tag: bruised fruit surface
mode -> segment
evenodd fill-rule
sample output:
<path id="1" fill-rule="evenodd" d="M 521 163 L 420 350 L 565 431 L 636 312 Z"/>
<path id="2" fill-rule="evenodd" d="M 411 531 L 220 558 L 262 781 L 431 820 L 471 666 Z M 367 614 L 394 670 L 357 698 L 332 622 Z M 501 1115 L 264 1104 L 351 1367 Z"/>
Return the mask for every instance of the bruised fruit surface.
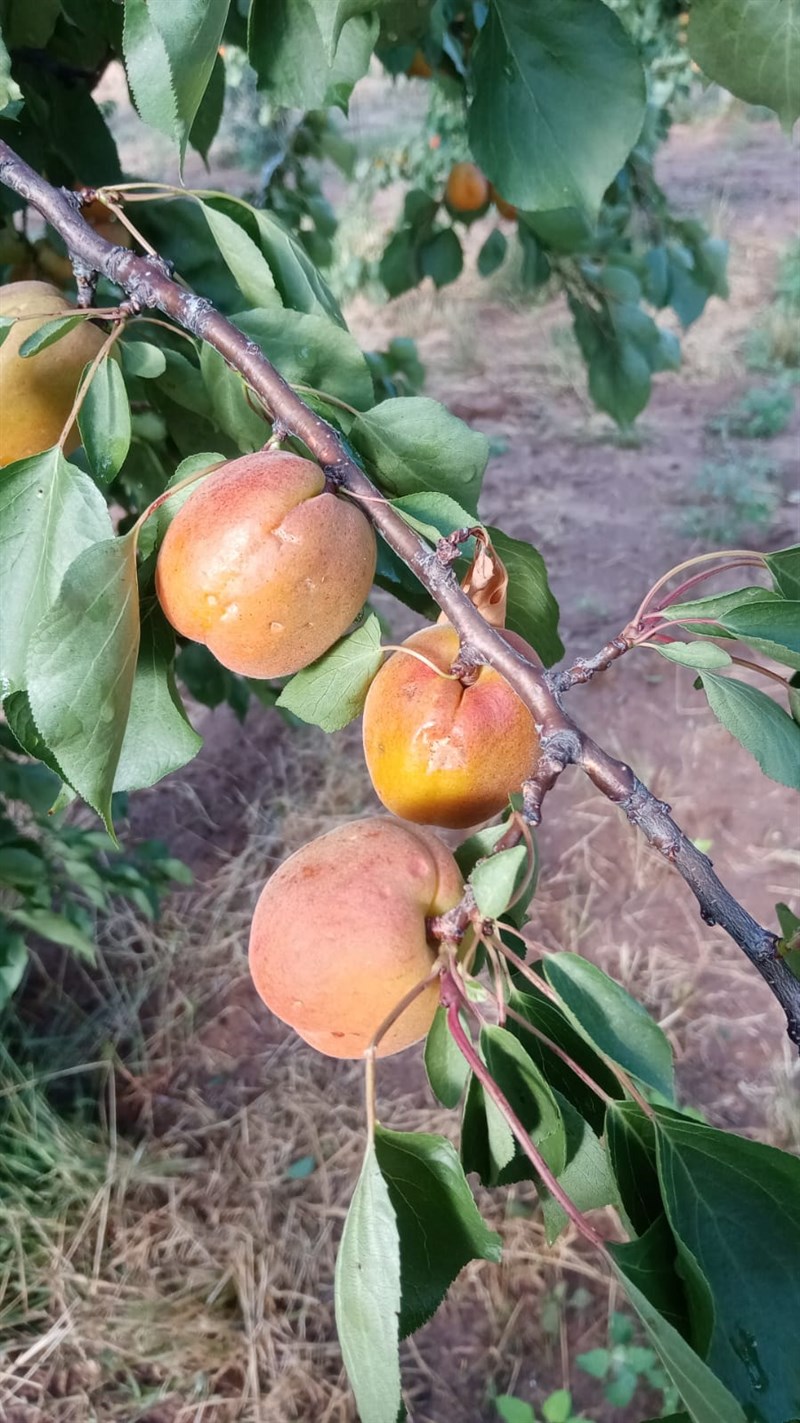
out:
<path id="1" fill-rule="evenodd" d="M 433 967 L 438 946 L 428 938 L 425 919 L 451 909 L 462 897 L 463 881 L 452 854 L 434 834 L 377 817 L 344 825 L 304 846 L 281 865 L 262 890 L 253 918 L 249 952 L 250 969 L 257 992 L 269 1008 L 314 1048 L 333 1057 L 354 1058 L 363 1054 L 376 1030 L 399 1002 Z M 438 982 L 434 982 L 404 1011 L 380 1043 L 377 1054 L 385 1056 L 409 1047 L 428 1033 L 438 1004 Z"/>
<path id="2" fill-rule="evenodd" d="M 363 720 L 364 753 L 373 785 L 383 804 L 397 816 L 416 823 L 463 829 L 485 820 L 501 811 L 532 769 L 539 743 L 533 716 L 502 676 L 489 666 L 481 666 L 471 686 L 439 676 L 425 664 L 401 651 L 391 656 L 375 677 L 366 699 Z M 424 656 L 448 673 L 459 651 L 459 638 L 453 627 L 443 624 L 420 631 L 403 644 Z M 520 651 L 531 655 L 531 649 L 511 632 L 502 635 Z"/>
<path id="3" fill-rule="evenodd" d="M 376 560 L 375 537 L 371 526 L 359 508 L 325 489 L 324 475 L 315 463 L 291 453 L 262 451 L 234 460 L 205 478 L 170 523 L 160 551 L 156 571 L 157 594 L 168 620 L 185 637 L 204 644 L 229 670 L 258 679 L 290 674 L 312 663 L 341 636 L 361 609 L 372 584 Z"/>
<path id="4" fill-rule="evenodd" d="M 445 189 L 445 201 L 453 212 L 468 213 L 478 212 L 486 206 L 489 198 L 489 183 L 475 163 L 465 161 L 456 164 L 450 172 Z"/>
<path id="5" fill-rule="evenodd" d="M 55 287 L 41 281 L 19 281 L 0 289 L 0 316 L 24 318 L 15 321 L 0 349 L 0 389 L 2 393 L 2 415 L 0 423 L 0 467 L 38 453 L 56 445 L 73 405 L 80 377 L 85 365 L 95 357 L 105 339 L 101 331 L 89 321 L 83 321 L 54 344 L 32 356 L 23 358 L 18 355 L 22 343 L 48 320 L 71 311 L 73 307 Z M 70 453 L 81 441 L 74 425 L 65 443 L 65 453 Z"/>

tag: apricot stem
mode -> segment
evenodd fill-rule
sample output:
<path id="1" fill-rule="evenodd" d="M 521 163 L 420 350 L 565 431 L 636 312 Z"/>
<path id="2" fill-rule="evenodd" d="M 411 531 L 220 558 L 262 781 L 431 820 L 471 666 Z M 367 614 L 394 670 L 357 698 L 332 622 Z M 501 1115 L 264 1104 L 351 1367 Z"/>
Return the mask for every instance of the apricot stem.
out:
<path id="1" fill-rule="evenodd" d="M 433 672 L 437 675 L 446 680 L 458 680 L 455 673 L 446 673 L 432 661 L 420 653 L 403 645 L 395 645 L 387 644 L 382 646 L 382 652 L 403 653 L 414 658 L 424 664 Z"/>
<path id="2" fill-rule="evenodd" d="M 362 413 L 344 401 L 327 392 L 305 384 L 301 384 L 291 383 L 293 390 L 299 393 L 314 395 L 337 408 L 342 409 L 356 418 Z"/>
<path id="3" fill-rule="evenodd" d="M 95 193 L 96 197 L 121 224 L 128 230 L 143 249 L 151 256 L 157 256 L 156 251 L 139 230 L 126 216 L 122 207 L 105 194 L 104 189 L 99 189 Z"/>
<path id="4" fill-rule="evenodd" d="M 374 1137 L 376 1113 L 375 1060 L 381 1040 L 412 1003 L 442 974 L 445 966 L 445 958 L 440 954 L 429 973 L 415 984 L 399 1001 L 379 1025 L 364 1051 L 365 1069 L 365 1083 L 367 1126 L 370 1142 Z"/>
<path id="5" fill-rule="evenodd" d="M 456 1045 L 485 1093 L 492 1101 L 507 1123 L 520 1146 L 544 1184 L 582 1236 L 598 1249 L 605 1251 L 605 1241 L 590 1224 L 561 1186 L 483 1062 L 468 1037 L 460 1020 L 458 999 L 453 995 L 446 1003 L 447 1027 Z M 444 998 L 447 983 L 445 979 L 442 986 Z"/>
<path id="6" fill-rule="evenodd" d="M 64 445 L 81 409 L 95 374 L 103 360 L 107 358 L 113 346 L 123 332 L 127 319 L 123 316 L 117 322 L 114 329 L 106 338 L 93 360 L 76 394 L 74 402 L 57 443 L 59 448 L 63 452 Z"/>

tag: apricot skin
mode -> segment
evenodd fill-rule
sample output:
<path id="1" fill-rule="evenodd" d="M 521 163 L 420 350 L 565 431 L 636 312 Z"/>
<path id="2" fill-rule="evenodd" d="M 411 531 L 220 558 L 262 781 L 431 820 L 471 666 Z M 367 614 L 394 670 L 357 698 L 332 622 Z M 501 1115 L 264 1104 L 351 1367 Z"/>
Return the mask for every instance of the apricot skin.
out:
<path id="1" fill-rule="evenodd" d="M 501 675 L 489 666 L 482 666 L 471 686 L 440 677 L 416 658 L 398 651 L 383 666 L 374 679 L 366 699 L 363 720 L 364 753 L 372 783 L 383 804 L 396 816 L 416 823 L 461 829 L 480 823 L 501 811 L 532 769 L 540 744 L 532 715 Z M 459 649 L 458 635 L 451 626 L 442 624 L 420 631 L 403 644 L 428 658 L 444 671 L 449 671 Z M 521 652 L 532 653 L 523 640 L 508 631 L 502 635 Z"/>
<path id="2" fill-rule="evenodd" d="M 54 344 L 33 356 L 23 358 L 18 355 L 22 343 L 52 316 L 70 312 L 74 308 L 55 287 L 40 281 L 19 281 L 0 289 L 0 316 L 20 316 L 10 330 L 0 350 L 0 386 L 2 390 L 2 433 L 0 447 L 0 468 L 48 449 L 56 444 L 71 410 L 83 368 L 97 353 L 105 339 L 101 331 L 89 321 L 83 321 Z M 69 454 L 81 441 L 74 425 L 65 443 L 65 453 Z"/>
<path id="3" fill-rule="evenodd" d="M 376 549 L 374 531 L 359 508 L 325 489 L 324 475 L 316 464 L 292 453 L 261 451 L 230 462 L 204 479 L 170 523 L 160 550 L 156 572 L 156 588 L 162 608 L 173 627 L 189 639 L 205 644 L 225 667 L 248 677 L 267 678 L 290 674 L 312 663 L 338 639 L 362 608 L 375 575 Z"/>
<path id="4" fill-rule="evenodd" d="M 268 1008 L 318 1051 L 340 1059 L 361 1057 L 374 1033 L 407 992 L 429 973 L 437 957 L 437 945 L 427 937 L 426 919 L 456 906 L 463 892 L 462 878 L 451 853 L 434 834 L 377 817 L 344 825 L 307 844 L 281 865 L 264 887 L 254 912 L 248 958 L 255 987 Z M 399 1017 L 378 1046 L 379 1057 L 399 1052 L 427 1035 L 438 1004 L 438 983 L 434 980 Z"/>
<path id="5" fill-rule="evenodd" d="M 445 189 L 445 199 L 449 208 L 455 213 L 478 213 L 487 205 L 489 198 L 489 183 L 476 164 L 466 161 L 456 164 L 450 172 Z"/>

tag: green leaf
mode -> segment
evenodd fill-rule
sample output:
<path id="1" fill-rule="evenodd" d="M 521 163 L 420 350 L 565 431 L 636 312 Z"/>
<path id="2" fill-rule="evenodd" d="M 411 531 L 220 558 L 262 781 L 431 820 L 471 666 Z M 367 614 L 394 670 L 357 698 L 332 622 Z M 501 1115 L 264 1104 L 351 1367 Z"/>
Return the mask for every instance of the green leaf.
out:
<path id="1" fill-rule="evenodd" d="M 559 1183 L 579 1210 L 584 1212 L 617 1203 L 618 1197 L 616 1185 L 606 1156 L 598 1138 L 584 1119 L 564 1097 L 555 1091 L 555 1098 L 563 1119 L 566 1137 L 566 1160 L 564 1168 L 556 1175 Z M 568 1224 L 568 1218 L 563 1208 L 551 1195 L 544 1184 L 539 1183 L 540 1200 L 547 1241 L 551 1246 Z"/>
<path id="2" fill-rule="evenodd" d="M 448 495 L 431 492 L 422 492 L 404 496 L 390 501 L 412 527 L 435 547 L 440 537 L 447 536 L 455 530 L 473 526 L 476 518 Z M 474 549 L 474 540 L 468 539 L 460 546 L 464 559 L 471 559 Z"/>
<path id="3" fill-rule="evenodd" d="M 17 908 L 8 908 L 4 910 L 13 921 L 44 939 L 70 949 L 80 958 L 87 963 L 95 963 L 95 944 L 65 916 L 45 909 L 32 907 L 27 909 Z"/>
<path id="4" fill-rule="evenodd" d="M 322 0 L 321 6 L 311 0 L 253 0 L 248 25 L 248 56 L 258 76 L 259 87 L 267 92 L 272 105 L 303 109 L 320 109 L 334 103 L 346 109 L 348 97 L 356 81 L 366 72 L 378 31 L 377 16 L 356 14 L 341 26 L 337 24 L 336 11 L 329 0 Z M 317 19 L 318 8 L 322 16 L 322 23 Z"/>
<path id="5" fill-rule="evenodd" d="M 290 384 L 306 385 L 343 400 L 359 409 L 368 409 L 374 402 L 374 386 L 367 361 L 351 334 L 326 316 L 272 309 L 252 311 L 233 318 L 235 325 L 254 341 Z"/>
<path id="6" fill-rule="evenodd" d="M 485 918 L 494 919 L 504 913 L 516 889 L 529 876 L 528 851 L 524 844 L 494 854 L 477 864 L 470 875 L 470 882 L 479 911 Z"/>
<path id="7" fill-rule="evenodd" d="M 404 228 L 394 234 L 385 248 L 379 264 L 378 275 L 390 299 L 395 298 L 417 285 L 421 277 L 418 256 L 418 244 L 415 234 Z"/>
<path id="8" fill-rule="evenodd" d="M 371 612 L 361 627 L 338 642 L 312 665 L 293 676 L 284 687 L 277 701 L 277 706 L 289 711 L 302 720 L 330 732 L 340 730 L 361 713 L 370 684 L 380 667 L 383 657 L 380 645 L 381 633 L 379 619 Z"/>
<path id="9" fill-rule="evenodd" d="M 502 1423 L 536 1423 L 535 1415 L 532 1407 L 527 1403 L 508 1395 L 502 1395 L 495 1398 L 495 1405 Z"/>
<path id="10" fill-rule="evenodd" d="M 248 453 L 262 447 L 268 437 L 268 427 L 265 418 L 251 405 L 247 387 L 242 376 L 231 368 L 220 354 L 205 342 L 200 355 L 202 376 L 211 406 L 210 415 L 217 426 L 235 442 L 240 451 Z"/>
<path id="11" fill-rule="evenodd" d="M 401 1388 L 399 1362 L 399 1317 L 401 1306 L 401 1273 L 399 1231 L 389 1192 L 381 1172 L 374 1146 L 369 1146 L 345 1224 L 336 1264 L 335 1283 L 335 1309 L 337 1330 L 347 1372 L 363 1423 L 396 1423 L 401 1404 Z"/>
<path id="12" fill-rule="evenodd" d="M 33 720 L 27 691 L 16 691 L 3 701 L 3 711 L 9 729 L 22 751 L 43 764 L 14 768 L 26 771 L 26 785 L 21 788 L 21 797 L 37 811 L 43 813 L 50 810 L 58 794 L 62 779 L 62 773 L 53 756 L 37 729 Z"/>
<path id="13" fill-rule="evenodd" d="M 549 955 L 543 960 L 546 978 L 558 995 L 568 1016 L 599 1050 L 641 1081 L 671 1100 L 674 1094 L 672 1054 L 668 1040 L 641 1004 L 595 965 L 575 954 L 563 952 L 556 955 Z"/>
<path id="14" fill-rule="evenodd" d="M 487 278 L 497 271 L 505 259 L 508 245 L 506 237 L 500 229 L 495 228 L 486 239 L 478 253 L 477 262 L 477 270 L 482 277 Z"/>
<path id="15" fill-rule="evenodd" d="M 453 1145 L 441 1136 L 390 1131 L 379 1126 L 376 1130 L 375 1149 L 380 1169 L 386 1183 L 399 1230 L 401 1287 L 400 1338 L 406 1338 L 434 1315 L 460 1270 L 473 1259 L 501 1260 L 501 1242 L 499 1236 L 485 1225 L 476 1206 Z"/>
<path id="16" fill-rule="evenodd" d="M 189 136 L 213 71 L 229 8 L 229 0 L 147 0 L 149 19 L 160 35 L 166 52 L 174 91 L 181 159 L 184 155 Z"/>
<path id="17" fill-rule="evenodd" d="M 669 606 L 661 610 L 659 616 L 680 623 L 685 626 L 692 627 L 693 621 L 699 618 L 721 619 L 728 611 L 754 601 L 777 600 L 779 596 L 761 587 L 754 586 L 743 588 L 730 593 L 712 595 L 708 597 Z M 695 629 L 702 634 L 707 633 L 707 628 L 702 624 Z"/>
<path id="18" fill-rule="evenodd" d="M 124 371 L 130 376 L 145 379 L 157 378 L 164 374 L 167 365 L 165 353 L 161 348 L 146 341 L 126 340 L 118 344 Z"/>
<path id="19" fill-rule="evenodd" d="M 686 1339 L 692 1338 L 685 1282 L 678 1273 L 676 1241 L 663 1211 L 640 1237 L 622 1244 L 611 1245 L 610 1250 L 614 1260 L 634 1285 L 642 1291 L 655 1310 Z"/>
<path id="20" fill-rule="evenodd" d="M 139 649 L 127 723 L 114 780 L 114 792 L 128 791 L 150 786 L 186 764 L 196 755 L 202 744 L 202 739 L 191 727 L 177 690 L 174 673 L 175 637 L 154 598 L 142 618 Z"/>
<path id="21" fill-rule="evenodd" d="M 18 353 L 20 357 L 25 358 L 33 356 L 54 344 L 87 319 L 80 315 L 69 315 L 63 317 L 59 317 L 45 323 L 22 342 Z"/>
<path id="22" fill-rule="evenodd" d="M 140 638 L 135 536 L 134 530 L 123 538 L 103 541 L 86 549 L 67 569 L 57 598 L 38 624 L 29 643 L 27 659 L 27 686 L 34 722 L 70 784 L 102 818 L 112 836 L 111 796 L 129 711 Z"/>
<path id="23" fill-rule="evenodd" d="M 657 1171 L 655 1125 L 634 1102 L 625 1101 L 613 1104 L 608 1110 L 606 1120 L 606 1144 L 619 1192 L 620 1207 L 627 1226 L 632 1234 L 642 1236 L 664 1211 Z"/>
<path id="24" fill-rule="evenodd" d="M 551 1042 L 562 1049 L 605 1093 L 612 1097 L 622 1097 L 622 1089 L 610 1068 L 571 1024 L 560 1009 L 527 983 L 524 993 L 515 988 L 509 999 L 509 1005 Z M 551 1087 L 571 1103 L 598 1135 L 603 1131 L 605 1110 L 601 1100 L 548 1045 L 527 1031 L 524 1026 L 509 1018 L 506 1029 L 519 1039 L 532 1059 L 536 1062 Z"/>
<path id="25" fill-rule="evenodd" d="M 745 5 L 739 0 L 693 0 L 688 35 L 689 53 L 707 76 L 747 103 L 766 106 L 774 110 L 788 131 L 800 114 L 800 11 L 795 0 L 751 0 Z"/>
<path id="26" fill-rule="evenodd" d="M 159 546 L 172 520 L 198 486 L 203 473 L 210 472 L 226 461 L 220 452 L 203 451 L 189 456 L 180 463 L 163 492 L 169 495 L 146 520 L 140 532 L 138 546 L 140 558 L 145 559 Z M 192 483 L 183 483 L 195 474 L 199 477 Z M 174 493 L 168 493 L 174 486 Z"/>
<path id="27" fill-rule="evenodd" d="M 131 418 L 129 400 L 122 373 L 116 360 L 104 359 L 96 369 L 86 392 L 78 417 L 78 425 L 83 445 L 91 468 L 98 480 L 108 482 L 120 471 L 129 450 L 131 437 Z M 82 380 L 86 380 L 90 366 L 84 368 Z"/>
<path id="28" fill-rule="evenodd" d="M 0 695 L 24 687 L 25 652 L 33 629 L 55 597 L 67 567 L 77 555 L 95 541 L 108 538 L 113 531 L 104 499 L 91 479 L 67 462 L 57 447 L 0 469 Z"/>
<path id="29" fill-rule="evenodd" d="M 779 551 L 765 555 L 765 562 L 772 575 L 776 590 L 786 598 L 791 599 L 800 598 L 800 545 L 795 545 Z"/>
<path id="30" fill-rule="evenodd" d="M 445 228 L 436 233 L 418 247 L 419 268 L 421 275 L 431 277 L 437 290 L 457 279 L 463 269 L 463 254 L 461 244 L 457 235 L 453 228 Z"/>
<path id="31" fill-rule="evenodd" d="M 507 832 L 507 821 L 483 828 L 461 843 L 453 853 L 465 879 L 471 876 L 479 861 L 491 854 L 496 843 Z M 525 922 L 528 906 L 535 893 L 538 875 L 538 856 L 534 842 L 533 865 L 520 864 L 514 882 L 515 888 L 519 891 L 524 884 L 525 889 L 510 910 L 501 911 L 505 919 L 520 927 Z"/>
<path id="32" fill-rule="evenodd" d="M 723 725 L 755 758 L 764 773 L 772 779 L 793 789 L 800 789 L 800 726 L 771 697 L 751 686 L 731 677 L 724 677 L 711 673 L 701 673 L 701 680 L 712 711 Z"/>
<path id="33" fill-rule="evenodd" d="M 424 1052 L 425 1068 L 432 1091 L 443 1106 L 451 1109 L 456 1107 L 460 1101 L 469 1075 L 469 1067 L 454 1041 L 447 1025 L 446 1010 L 440 1006 L 437 1010 L 426 1040 Z"/>
<path id="34" fill-rule="evenodd" d="M 656 1310 L 647 1297 L 633 1282 L 625 1270 L 623 1251 L 625 1247 L 610 1245 L 610 1252 L 617 1265 L 617 1273 L 631 1303 L 636 1310 L 686 1408 L 693 1423 L 746 1423 L 745 1415 L 735 1399 L 670 1323 Z"/>
<path id="35" fill-rule="evenodd" d="M 18 318 L 14 317 L 0 317 L 0 346 L 2 346 Z"/>
<path id="36" fill-rule="evenodd" d="M 649 643 L 650 647 L 668 660 L 696 669 L 708 670 L 731 664 L 731 657 L 725 650 L 710 642 L 681 642 L 677 641 L 669 644 Z"/>
<path id="37" fill-rule="evenodd" d="M 513 538 L 494 527 L 489 527 L 489 533 L 491 540 L 509 575 L 507 619 L 507 628 L 521 636 L 535 649 L 547 667 L 564 657 L 564 648 L 558 632 L 559 606 L 550 589 L 545 564 L 541 554 L 528 543 Z"/>
<path id="38" fill-rule="evenodd" d="M 470 146 L 475 159 L 506 200 L 525 212 L 576 206 L 593 215 L 598 211 L 602 196 L 637 141 L 645 115 L 645 78 L 636 50 L 617 17 L 599 0 L 571 0 L 570 6 L 533 6 L 526 0 L 494 0 L 472 53 L 474 96 L 469 117 Z"/>
<path id="39" fill-rule="evenodd" d="M 250 214 L 255 223 L 257 238 L 270 267 L 283 304 L 293 310 L 311 315 L 327 316 L 341 326 L 347 327 L 335 298 L 301 245 L 293 235 L 287 231 L 273 214 L 267 211 L 250 209 Z"/>
<path id="40" fill-rule="evenodd" d="M 46 872 L 42 855 L 23 845 L 13 844 L 0 845 L 0 885 L 9 885 L 22 890 L 28 889 L 44 881 Z"/>
<path id="41" fill-rule="evenodd" d="M 154 23 L 146 0 L 125 0 L 124 10 L 123 49 L 126 73 L 135 106 L 143 121 L 176 142 L 183 143 L 178 103 L 168 51 L 163 37 Z"/>
<path id="42" fill-rule="evenodd" d="M 772 599 L 752 602 L 734 607 L 721 618 L 724 627 L 735 636 L 775 659 L 795 669 L 800 669 L 800 600 Z"/>
<path id="43" fill-rule="evenodd" d="M 552 1171 L 557 1177 L 566 1166 L 567 1150 L 565 1127 L 557 1099 L 536 1065 L 518 1039 L 503 1028 L 486 1025 L 481 1031 L 480 1046 L 488 1071 Z M 507 1184 L 514 1181 L 535 1178 L 535 1171 L 529 1159 L 515 1142 L 510 1157 L 505 1161 L 502 1156 L 490 1161 L 488 1177 L 484 1176 L 484 1184 Z M 496 1126 L 503 1135 L 510 1131 L 494 1102 L 484 1093 L 486 1118 L 490 1134 Z"/>
<path id="44" fill-rule="evenodd" d="M 800 1355 L 796 1347 L 796 1322 L 800 1308 L 800 1276 L 795 1265 L 800 1258 L 800 1160 L 777 1149 L 724 1132 L 671 1112 L 657 1111 L 659 1171 L 668 1219 L 687 1256 L 702 1273 L 713 1296 L 713 1331 L 705 1358 L 709 1367 L 753 1416 L 779 1423 L 796 1415 L 800 1389 Z"/>
<path id="45" fill-rule="evenodd" d="M 542 1402 L 542 1412 L 545 1423 L 571 1423 L 572 1417 L 572 1398 L 569 1390 L 561 1388 L 554 1391 Z"/>
<path id="46" fill-rule="evenodd" d="M 0 943 L 0 1008 L 1 1010 L 13 995 L 22 980 L 28 960 L 28 953 L 23 936 L 15 934 L 3 933 Z"/>
<path id="47" fill-rule="evenodd" d="M 351 428 L 350 439 L 369 469 L 389 497 L 432 490 L 450 495 L 474 514 L 489 453 L 488 438 L 472 430 L 438 403 L 425 397 L 409 397 L 387 401 L 359 416 Z"/>
<path id="48" fill-rule="evenodd" d="M 605 1378 L 611 1365 L 611 1355 L 609 1350 L 605 1348 L 596 1348 L 590 1351 L 576 1356 L 575 1362 L 578 1367 L 592 1377 L 599 1379 Z"/>
<path id="49" fill-rule="evenodd" d="M 262 308 L 281 303 L 271 269 L 258 244 L 235 218 L 208 203 L 199 202 L 199 206 L 206 220 L 220 254 L 249 306 Z"/>
<path id="50" fill-rule="evenodd" d="M 208 152 L 217 133 L 223 116 L 226 88 L 226 78 L 225 61 L 219 52 L 215 58 L 209 81 L 189 133 L 189 144 L 200 154 L 208 169 Z"/>

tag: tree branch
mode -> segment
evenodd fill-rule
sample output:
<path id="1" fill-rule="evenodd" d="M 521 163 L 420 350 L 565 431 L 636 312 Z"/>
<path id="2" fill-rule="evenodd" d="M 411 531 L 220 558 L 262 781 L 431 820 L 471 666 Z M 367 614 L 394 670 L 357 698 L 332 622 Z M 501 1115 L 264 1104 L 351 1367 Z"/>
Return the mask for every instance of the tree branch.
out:
<path id="1" fill-rule="evenodd" d="M 596 745 L 563 710 L 557 691 L 565 684 L 519 654 L 489 625 L 461 589 L 452 569 L 413 531 L 350 456 L 336 430 L 307 407 L 258 348 L 207 301 L 176 284 L 165 261 L 110 244 L 82 219 L 78 195 L 52 186 L 0 140 L 0 180 L 36 207 L 63 239 L 79 266 L 100 272 L 127 292 L 127 310 L 158 309 L 190 333 L 214 347 L 244 378 L 282 429 L 303 441 L 332 481 L 358 501 L 366 516 L 440 606 L 474 659 L 493 665 L 531 710 L 544 745 L 557 754 L 558 769 L 575 763 L 677 869 L 697 899 L 704 919 L 722 926 L 748 957 L 785 1010 L 790 1038 L 800 1046 L 800 984 L 777 953 L 777 938 L 754 921 L 719 881 L 708 859 L 695 849 L 669 815 L 669 810 L 636 778 L 631 768 Z M 542 782 L 554 782 L 554 757 L 549 755 Z"/>

